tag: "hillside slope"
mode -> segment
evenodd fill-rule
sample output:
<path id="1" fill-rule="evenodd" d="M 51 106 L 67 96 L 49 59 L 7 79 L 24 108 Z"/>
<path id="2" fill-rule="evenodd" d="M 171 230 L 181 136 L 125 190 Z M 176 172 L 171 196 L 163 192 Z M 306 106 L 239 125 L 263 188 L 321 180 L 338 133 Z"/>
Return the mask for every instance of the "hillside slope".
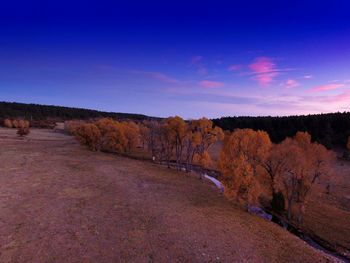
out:
<path id="1" fill-rule="evenodd" d="M 76 143 L 73 138 L 48 130 L 33 130 L 28 139 L 21 140 L 16 137 L 14 130 L 0 129 L 0 226 L 0 262 L 251 262 L 327 262 L 332 260 L 274 224 L 248 214 L 232 206 L 211 184 L 196 177 L 164 168 L 148 163 L 102 153 L 91 152 Z"/>
<path id="2" fill-rule="evenodd" d="M 50 105 L 30 104 L 11 102 L 0 102 L 0 118 L 13 118 L 22 117 L 28 119 L 41 120 L 51 118 L 60 120 L 81 119 L 99 118 L 104 117 L 124 119 L 143 120 L 145 119 L 154 118 L 141 114 L 123 113 L 107 112 L 88 109 L 68 107 L 56 106 Z"/>

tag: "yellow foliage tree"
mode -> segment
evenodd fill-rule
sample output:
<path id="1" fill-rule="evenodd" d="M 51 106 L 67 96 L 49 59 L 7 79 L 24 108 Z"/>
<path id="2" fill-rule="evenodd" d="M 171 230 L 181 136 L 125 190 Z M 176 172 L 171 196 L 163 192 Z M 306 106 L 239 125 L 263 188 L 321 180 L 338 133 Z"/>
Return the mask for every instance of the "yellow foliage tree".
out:
<path id="1" fill-rule="evenodd" d="M 140 131 L 139 126 L 135 123 L 131 121 L 125 121 L 127 122 L 123 122 L 122 124 L 124 131 L 125 136 L 127 140 L 127 149 L 130 153 L 130 151 L 138 146 L 140 142 Z"/>
<path id="2" fill-rule="evenodd" d="M 96 125 L 92 124 L 83 124 L 76 130 L 75 135 L 80 142 L 88 146 L 90 150 L 96 151 L 100 149 L 101 132 L 100 131 Z"/>
<path id="3" fill-rule="evenodd" d="M 205 159 L 207 158 L 202 155 L 209 155 L 208 151 L 211 146 L 219 140 L 222 140 L 224 137 L 224 133 L 221 128 L 217 127 L 213 127 L 213 122 L 210 120 L 206 118 L 202 118 L 197 120 L 193 120 L 190 125 L 191 125 L 192 134 L 191 135 L 193 139 L 193 144 L 195 147 L 195 154 L 200 155 L 199 159 Z"/>
<path id="4" fill-rule="evenodd" d="M 168 143 L 173 144 L 173 148 L 175 149 L 175 158 L 178 171 L 181 167 L 182 159 L 184 145 L 184 141 L 186 136 L 186 131 L 187 125 L 185 121 L 180 117 L 178 116 L 174 116 L 176 117 L 170 117 L 165 120 L 165 124 L 167 131 L 168 139 Z"/>
<path id="5" fill-rule="evenodd" d="M 267 158 L 271 147 L 271 142 L 267 133 L 262 131 L 256 131 L 249 129 L 238 129 L 226 137 L 224 141 L 222 150 L 220 155 L 219 166 L 223 176 L 223 181 L 225 188 L 225 194 L 231 199 L 235 198 L 241 205 L 257 205 L 261 189 L 258 176 L 265 172 L 263 168 L 263 164 Z"/>
<path id="6" fill-rule="evenodd" d="M 95 123 L 99 130 L 101 134 L 101 149 L 105 151 L 116 152 L 126 152 L 128 143 L 128 140 L 125 133 L 125 125 L 119 122 L 112 119 L 106 118 L 104 118 L 99 120 Z"/>
<path id="7" fill-rule="evenodd" d="M 16 119 L 12 121 L 12 127 L 14 128 L 18 128 L 18 119 L 17 121 Z"/>
<path id="8" fill-rule="evenodd" d="M 65 121 L 64 124 L 64 129 L 67 133 L 71 135 L 75 135 L 75 134 L 77 130 L 81 125 L 85 124 L 85 121 L 79 120 L 71 120 L 69 121 Z"/>
<path id="9" fill-rule="evenodd" d="M 4 122 L 4 126 L 7 128 L 12 128 L 13 127 L 12 122 L 10 119 L 5 119 Z"/>
<path id="10" fill-rule="evenodd" d="M 18 120 L 17 123 L 17 134 L 20 136 L 24 136 L 29 134 L 30 132 L 29 128 L 30 124 L 29 121 L 25 120 Z"/>
<path id="11" fill-rule="evenodd" d="M 294 138 L 288 138 L 276 146 L 274 158 L 279 159 L 281 164 L 281 167 L 276 178 L 277 187 L 283 194 L 286 200 L 287 216 L 289 220 L 295 218 L 298 222 L 302 222 L 302 217 L 304 213 L 308 195 L 316 181 L 321 177 L 327 178 L 332 175 L 332 164 L 335 158 L 335 154 L 328 150 L 322 145 L 311 142 L 311 136 L 307 133 L 298 132 Z"/>

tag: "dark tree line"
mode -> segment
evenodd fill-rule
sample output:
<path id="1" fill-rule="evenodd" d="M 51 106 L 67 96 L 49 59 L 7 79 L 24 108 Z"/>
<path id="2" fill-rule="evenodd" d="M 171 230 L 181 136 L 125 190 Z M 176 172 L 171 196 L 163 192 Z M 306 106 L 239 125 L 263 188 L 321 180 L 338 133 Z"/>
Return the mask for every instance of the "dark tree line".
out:
<path id="1" fill-rule="evenodd" d="M 346 112 L 342 113 L 338 112 L 338 113 L 321 114 L 297 116 L 275 117 L 225 117 L 213 120 L 214 124 L 218 126 L 224 130 L 228 130 L 232 131 L 238 128 L 249 128 L 255 130 L 263 130 L 267 132 L 274 143 L 278 143 L 282 141 L 287 137 L 291 137 L 299 131 L 306 131 L 311 135 L 313 140 L 322 144 L 329 148 L 337 147 L 338 146 L 345 147 L 347 139 L 350 134 L 350 112 Z"/>
<path id="2" fill-rule="evenodd" d="M 23 118 L 29 120 L 41 120 L 50 119 L 61 120 L 82 119 L 84 120 L 94 118 L 113 118 L 124 119 L 143 120 L 151 118 L 145 115 L 138 114 L 120 113 L 106 112 L 94 110 L 87 109 L 66 107 L 46 105 L 33 104 L 29 104 L 10 102 L 0 102 L 0 119 L 13 118 Z"/>

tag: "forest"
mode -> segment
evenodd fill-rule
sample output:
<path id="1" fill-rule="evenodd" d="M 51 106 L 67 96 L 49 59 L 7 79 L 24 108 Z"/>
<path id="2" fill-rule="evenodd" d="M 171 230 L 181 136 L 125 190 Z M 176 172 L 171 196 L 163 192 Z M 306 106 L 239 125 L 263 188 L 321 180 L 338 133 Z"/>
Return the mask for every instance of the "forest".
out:
<path id="1" fill-rule="evenodd" d="M 287 137 L 293 136 L 296 132 L 301 131 L 307 132 L 311 135 L 313 140 L 322 144 L 328 148 L 339 147 L 345 147 L 347 139 L 350 134 L 350 112 L 336 112 L 338 113 L 317 114 L 311 115 L 289 116 L 273 117 L 269 116 L 265 117 L 224 117 L 213 120 L 214 124 L 220 127 L 224 130 L 228 130 L 232 131 L 238 128 L 242 129 L 245 128 L 250 128 L 254 130 L 263 130 L 267 132 L 273 142 L 277 143 L 282 141 Z"/>
<path id="2" fill-rule="evenodd" d="M 86 119 L 107 117 L 112 118 L 125 119 L 142 120 L 150 118 L 148 116 L 140 114 L 119 113 L 111 112 L 106 112 L 88 109 L 68 107 L 56 106 L 50 105 L 30 104 L 11 102 L 0 102 L 0 119 L 11 118 L 23 118 L 29 120 L 44 121 L 42 120 L 52 119 L 55 121 L 59 121 L 75 119 Z"/>

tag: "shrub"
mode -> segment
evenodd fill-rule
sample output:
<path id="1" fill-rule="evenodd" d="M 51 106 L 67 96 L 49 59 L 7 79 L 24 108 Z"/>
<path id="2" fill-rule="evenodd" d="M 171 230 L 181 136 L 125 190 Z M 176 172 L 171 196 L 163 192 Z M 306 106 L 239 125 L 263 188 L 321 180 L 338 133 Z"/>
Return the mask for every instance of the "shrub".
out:
<path id="1" fill-rule="evenodd" d="M 4 122 L 4 127 L 8 128 L 12 128 L 13 127 L 12 122 L 10 119 L 5 119 Z"/>
<path id="2" fill-rule="evenodd" d="M 64 124 L 64 129 L 67 133 L 71 135 L 75 135 L 78 128 L 84 124 L 85 124 L 85 122 L 80 120 L 73 120 L 69 121 L 65 121 Z"/>
<path id="3" fill-rule="evenodd" d="M 76 129 L 75 134 L 75 135 L 79 141 L 83 144 L 87 145 L 91 150 L 96 151 L 100 149 L 101 135 L 101 133 L 97 126 L 93 124 L 84 124 L 82 125 Z"/>
<path id="4" fill-rule="evenodd" d="M 18 128 L 18 120 L 13 120 L 12 123 L 12 127 L 14 128 Z"/>
<path id="5" fill-rule="evenodd" d="M 23 136 L 28 135 L 30 132 L 29 127 L 30 125 L 28 121 L 24 120 L 15 121 L 17 122 L 17 134 L 22 137 Z"/>

